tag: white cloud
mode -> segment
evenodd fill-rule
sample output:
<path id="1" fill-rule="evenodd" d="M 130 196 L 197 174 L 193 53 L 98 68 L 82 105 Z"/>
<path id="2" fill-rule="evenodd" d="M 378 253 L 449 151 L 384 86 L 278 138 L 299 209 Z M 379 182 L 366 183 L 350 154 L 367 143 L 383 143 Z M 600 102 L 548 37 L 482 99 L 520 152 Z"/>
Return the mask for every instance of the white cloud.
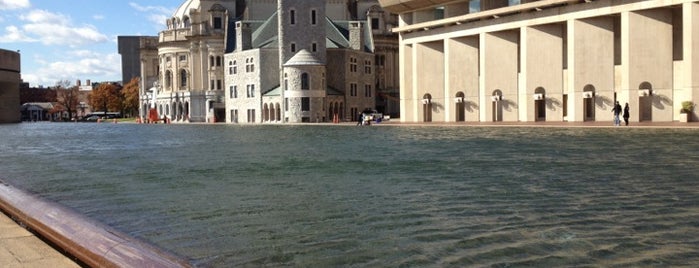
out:
<path id="1" fill-rule="evenodd" d="M 25 42 L 36 42 L 37 40 L 29 37 L 24 34 L 20 29 L 15 26 L 10 26 L 5 27 L 5 29 L 6 34 L 0 35 L 0 43 L 4 43 Z"/>
<path id="2" fill-rule="evenodd" d="M 93 19 L 97 20 L 101 20 L 105 19 L 105 16 L 104 15 L 96 14 L 97 15 L 93 15 Z"/>
<path id="3" fill-rule="evenodd" d="M 166 20 L 171 17 L 175 10 L 161 6 L 142 6 L 134 2 L 130 2 L 129 5 L 134 9 L 139 12 L 146 13 L 146 18 L 151 22 L 157 25 L 157 29 L 163 29 L 166 25 Z"/>
<path id="4" fill-rule="evenodd" d="M 10 10 L 26 8 L 30 7 L 30 4 L 29 0 L 0 0 L 0 10 Z"/>
<path id="5" fill-rule="evenodd" d="M 43 44 L 50 45 L 67 45 L 73 47 L 88 44 L 104 42 L 108 40 L 107 36 L 99 32 L 94 26 L 90 25 L 76 26 L 72 25 L 71 18 L 59 13 L 54 13 L 43 10 L 33 10 L 26 14 L 19 17 L 21 20 L 29 22 L 22 27 L 23 33 L 18 33 L 22 36 L 35 36 L 30 40 L 40 40 Z"/>
<path id="6" fill-rule="evenodd" d="M 160 6 L 142 6 L 136 3 L 130 1 L 129 5 L 136 10 L 140 12 L 152 12 L 168 14 L 172 14 L 174 11 L 168 8 Z"/>
<path id="7" fill-rule="evenodd" d="M 57 82 L 63 80 L 74 81 L 78 79 L 84 80 L 87 79 L 97 82 L 109 80 L 121 80 L 121 58 L 119 54 L 115 53 L 102 53 L 86 50 L 67 51 L 66 53 L 71 59 L 52 61 L 48 62 L 41 59 L 36 59 L 42 66 L 35 71 L 30 73 L 23 73 L 22 78 L 25 82 L 29 82 L 32 85 L 37 85 L 52 86 Z"/>

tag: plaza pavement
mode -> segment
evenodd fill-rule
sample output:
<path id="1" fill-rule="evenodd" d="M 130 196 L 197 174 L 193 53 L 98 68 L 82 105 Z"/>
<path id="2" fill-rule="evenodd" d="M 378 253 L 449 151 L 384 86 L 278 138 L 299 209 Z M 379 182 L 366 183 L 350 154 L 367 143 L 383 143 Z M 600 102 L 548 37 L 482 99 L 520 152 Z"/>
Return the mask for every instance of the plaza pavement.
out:
<path id="1" fill-rule="evenodd" d="M 64 255 L 18 224 L 5 214 L 0 211 L 0 266 L 8 268 L 42 268 L 46 267 L 57 268 L 67 268 L 80 267 L 76 262 Z"/>
<path id="2" fill-rule="evenodd" d="M 80 266 L 70 258 L 45 242 L 0 211 L 0 266 L 11 268 L 41 267 L 64 268 Z M 495 127 L 558 127 L 562 128 L 571 127 L 606 128 L 615 128 L 611 122 L 489 122 L 419 123 L 402 123 L 397 119 L 376 123 L 371 126 L 430 126 Z M 621 126 L 617 128 L 699 128 L 699 122 L 684 123 L 674 122 L 633 122 L 628 126 Z M 354 124 L 353 122 L 341 124 Z"/>

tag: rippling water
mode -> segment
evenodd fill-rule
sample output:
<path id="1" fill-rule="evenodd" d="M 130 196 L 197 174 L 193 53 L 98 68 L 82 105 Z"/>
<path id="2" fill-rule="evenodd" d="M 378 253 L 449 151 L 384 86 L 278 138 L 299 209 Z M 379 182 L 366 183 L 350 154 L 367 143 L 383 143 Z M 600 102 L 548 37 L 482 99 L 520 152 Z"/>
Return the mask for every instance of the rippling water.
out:
<path id="1" fill-rule="evenodd" d="M 699 131 L 694 129 L 562 128 L 399 127 L 176 125 L 26 123 L 0 126 L 0 179 L 75 209 L 101 222 L 190 259 L 195 265 L 205 267 L 252 266 L 372 266 L 376 267 L 421 266 L 567 267 L 572 266 L 699 266 Z"/>

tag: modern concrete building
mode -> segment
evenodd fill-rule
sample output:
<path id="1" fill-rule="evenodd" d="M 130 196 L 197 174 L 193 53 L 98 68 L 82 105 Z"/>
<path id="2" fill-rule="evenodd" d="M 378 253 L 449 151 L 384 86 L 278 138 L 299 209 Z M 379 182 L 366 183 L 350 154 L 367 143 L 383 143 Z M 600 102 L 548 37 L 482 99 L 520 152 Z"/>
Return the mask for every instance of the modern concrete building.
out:
<path id="1" fill-rule="evenodd" d="M 156 79 L 142 79 L 141 116 L 145 117 L 152 106 L 156 109 L 159 117 L 168 117 L 173 122 L 237 122 L 241 123 L 282 122 L 302 122 L 329 121 L 337 114 L 341 120 L 351 120 L 364 108 L 375 108 L 378 98 L 382 112 L 398 114 L 398 36 L 389 30 L 397 24 L 397 16 L 383 11 L 376 0 L 342 0 L 298 1 L 255 0 L 251 1 L 219 0 L 186 0 L 167 21 L 168 28 L 160 33 L 156 44 L 144 46 L 144 39 L 140 45 L 141 78 L 153 73 Z M 311 75 L 308 86 L 317 90 L 303 91 L 292 97 L 281 92 L 283 67 L 298 73 Z M 246 88 L 244 98 L 230 98 L 233 84 L 238 89 Z M 290 111 L 288 116 L 276 113 L 291 107 L 305 108 L 312 107 L 302 113 Z M 316 23 L 309 28 L 298 26 L 307 22 Z M 302 86 L 301 80 L 285 79 Z M 293 23 L 289 19 L 292 13 L 295 18 Z"/>
<path id="2" fill-rule="evenodd" d="M 19 93 L 21 78 L 21 74 L 20 53 L 18 52 L 0 49 L 0 123 L 15 123 L 20 122 L 20 100 Z"/>
<path id="3" fill-rule="evenodd" d="M 630 121 L 670 122 L 679 120 L 681 103 L 685 101 L 699 102 L 699 1 L 683 0 L 586 0 L 496 1 L 378 0 L 385 9 L 399 14 L 399 26 L 393 30 L 400 34 L 401 122 L 514 121 L 530 122 L 539 121 L 612 121 L 612 104 L 616 101 L 630 106 Z"/>

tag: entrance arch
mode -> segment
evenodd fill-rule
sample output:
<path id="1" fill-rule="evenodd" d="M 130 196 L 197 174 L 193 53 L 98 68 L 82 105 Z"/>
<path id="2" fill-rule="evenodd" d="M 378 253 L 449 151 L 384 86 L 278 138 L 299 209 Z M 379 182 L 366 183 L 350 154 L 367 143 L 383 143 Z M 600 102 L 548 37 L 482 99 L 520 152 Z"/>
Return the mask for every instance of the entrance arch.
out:
<path id="1" fill-rule="evenodd" d="M 535 90 L 534 101 L 535 117 L 535 121 L 546 121 L 546 100 L 545 89 L 542 87 L 537 87 Z"/>
<path id="2" fill-rule="evenodd" d="M 588 83 L 583 89 L 583 121 L 595 121 L 595 92 L 596 90 L 594 86 Z"/>
<path id="3" fill-rule="evenodd" d="M 644 82 L 639 85 L 639 121 L 652 121 L 652 93 L 653 91 L 652 84 L 648 82 Z"/>
<path id="4" fill-rule="evenodd" d="M 426 122 L 432 122 L 432 98 L 430 94 L 429 93 L 424 95 L 422 100 L 423 106 L 423 121 Z"/>
<path id="5" fill-rule="evenodd" d="M 501 90 L 497 89 L 495 90 L 494 90 L 491 97 L 492 103 L 492 121 L 495 122 L 502 122 L 503 120 L 503 111 L 502 98 L 503 94 Z"/>
<path id="6" fill-rule="evenodd" d="M 455 121 L 458 122 L 464 122 L 465 120 L 465 94 L 462 92 L 458 92 L 457 91 L 455 100 L 456 104 L 456 108 Z"/>

